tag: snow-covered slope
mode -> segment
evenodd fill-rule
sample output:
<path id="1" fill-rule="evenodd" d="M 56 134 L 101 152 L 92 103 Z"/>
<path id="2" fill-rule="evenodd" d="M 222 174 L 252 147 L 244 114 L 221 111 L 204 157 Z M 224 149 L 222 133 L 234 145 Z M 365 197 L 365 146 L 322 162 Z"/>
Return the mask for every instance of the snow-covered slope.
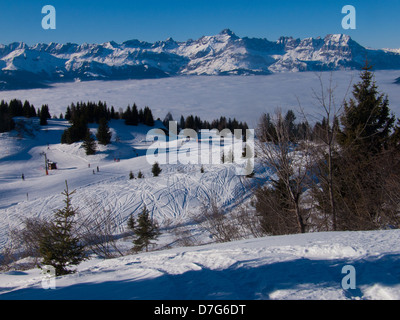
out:
<path id="1" fill-rule="evenodd" d="M 54 210 L 63 206 L 63 198 L 61 193 L 65 188 L 65 181 L 68 181 L 69 188 L 78 190 L 71 202 L 85 215 L 89 216 L 93 214 L 93 204 L 111 212 L 120 227 L 120 233 L 125 228 L 128 217 L 132 214 L 138 215 L 145 204 L 152 215 L 162 224 L 171 221 L 175 224 L 187 221 L 192 214 L 198 213 L 203 202 L 207 204 L 212 200 L 223 206 L 228 206 L 240 198 L 245 192 L 242 182 L 233 165 L 205 165 L 205 173 L 200 172 L 201 164 L 181 164 L 181 160 L 173 164 L 161 164 L 162 174 L 158 177 L 153 177 L 151 170 L 152 164 L 146 159 L 146 150 L 152 143 L 145 140 L 147 133 L 151 128 L 144 125 L 134 126 L 126 126 L 123 120 L 114 120 L 109 123 L 113 133 L 111 146 L 98 146 L 98 152 L 92 156 L 87 156 L 79 142 L 71 145 L 60 144 L 61 134 L 68 124 L 66 120 L 50 120 L 47 126 L 38 126 L 38 119 L 27 120 L 25 127 L 30 128 L 31 135 L 23 134 L 22 138 L 14 131 L 0 134 L 0 250 L 9 239 L 10 229 L 19 228 L 25 217 L 38 217 L 47 218 L 53 215 Z M 46 153 L 47 159 L 56 162 L 58 169 L 49 171 L 49 175 L 45 176 L 44 165 L 45 159 L 42 153 Z M 128 180 L 130 170 L 137 177 L 139 170 L 144 174 L 144 179 Z M 185 143 L 186 148 L 199 148 L 196 142 Z M 186 149 L 180 148 L 179 152 L 185 153 Z M 92 129 L 95 134 L 96 124 Z M 231 147 L 226 142 L 226 149 Z M 21 179 L 23 173 L 26 180 Z"/>
<path id="2" fill-rule="evenodd" d="M 284 36 L 275 41 L 248 37 L 240 38 L 229 29 L 225 29 L 221 33 L 211 36 L 204 36 L 199 39 L 177 42 L 170 38 L 165 41 L 150 43 L 132 39 L 123 43 L 108 42 L 101 44 L 37 44 L 30 47 L 23 43 L 15 43 L 0 46 L 0 89 L 42 85 L 46 82 L 63 81 L 78 79 L 82 80 L 107 79 L 112 80 L 121 79 L 154 78 L 182 75 L 240 75 L 267 74 L 279 72 L 316 71 L 350 69 L 361 69 L 367 57 L 376 70 L 383 69 L 400 69 L 400 53 L 395 50 L 376 50 L 364 48 L 347 35 L 339 34 L 328 35 L 324 38 L 307 38 L 302 40 Z M 33 83 L 26 83 L 29 79 Z"/>
<path id="3" fill-rule="evenodd" d="M 86 156 L 79 143 L 68 145 L 59 144 L 61 133 L 69 123 L 62 120 L 49 120 L 49 126 L 39 127 L 36 119 L 29 120 L 17 119 L 25 122 L 25 132 L 0 133 L 0 249 L 7 242 L 10 229 L 19 227 L 25 217 L 50 217 L 56 209 L 64 205 L 61 193 L 66 179 L 70 188 L 78 190 L 72 199 L 72 204 L 79 209 L 81 215 L 93 216 L 93 207 L 110 210 L 120 229 L 115 232 L 122 235 L 129 214 L 138 214 L 144 203 L 164 229 L 159 241 L 164 248 L 174 248 L 104 260 L 95 257 L 78 265 L 76 274 L 54 278 L 55 289 L 43 289 L 50 281 L 36 269 L 0 272 L 0 300 L 15 299 L 246 299 L 400 299 L 400 276 L 398 268 L 400 260 L 400 230 L 387 230 L 364 232 L 332 232 L 257 238 L 216 245 L 197 225 L 187 225 L 198 233 L 204 245 L 180 248 L 167 226 L 189 223 L 191 213 L 198 213 L 202 202 L 214 200 L 223 207 L 230 207 L 247 195 L 243 178 L 238 177 L 230 164 L 204 166 L 206 173 L 200 173 L 200 165 L 193 164 L 185 165 L 178 164 L 160 165 L 163 171 L 159 177 L 151 177 L 151 167 L 144 155 L 149 144 L 145 137 L 149 128 L 145 126 L 125 126 L 122 121 L 112 121 L 113 143 L 106 147 L 101 147 L 95 156 Z M 355 267 L 356 289 L 343 289 L 342 280 L 345 276 L 341 270 L 346 264 Z M 42 152 L 58 164 L 58 169 L 44 175 Z M 128 180 L 130 169 L 136 175 L 140 169 L 145 175 L 144 179 Z M 119 245 L 132 246 L 130 239 L 120 238 Z M 198 142 L 190 142 L 194 148 Z M 20 179 L 23 172 L 26 180 Z"/>
<path id="4" fill-rule="evenodd" d="M 357 299 L 400 300 L 400 276 L 398 268 L 400 261 L 400 251 L 398 245 L 400 238 L 400 230 L 363 232 L 333 232 L 269 237 L 218 244 L 174 249 L 145 253 L 106 260 L 93 259 L 82 263 L 74 274 L 56 278 L 52 283 L 41 274 L 39 269 L 23 271 L 11 271 L 0 274 L 0 300 L 13 299 L 94 299 L 179 300 L 189 299 L 204 300 L 224 300 L 286 299 L 331 300 Z M 346 265 L 354 266 L 356 289 L 344 289 L 341 284 L 348 272 L 341 272 Z M 43 289 L 53 284 L 55 289 Z"/>

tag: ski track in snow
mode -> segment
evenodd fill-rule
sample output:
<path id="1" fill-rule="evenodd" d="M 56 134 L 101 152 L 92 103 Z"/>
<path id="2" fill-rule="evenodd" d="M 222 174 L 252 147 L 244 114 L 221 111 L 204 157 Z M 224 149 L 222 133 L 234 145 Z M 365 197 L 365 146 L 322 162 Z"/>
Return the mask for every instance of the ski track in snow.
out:
<path id="1" fill-rule="evenodd" d="M 9 239 L 10 230 L 21 227 L 22 221 L 27 217 L 40 217 L 46 219 L 50 218 L 56 209 L 63 207 L 63 197 L 61 193 L 65 187 L 65 181 L 67 179 L 70 191 L 75 189 L 76 193 L 72 197 L 72 205 L 77 208 L 81 214 L 89 219 L 98 211 L 111 211 L 112 215 L 122 231 L 130 214 L 138 215 L 145 205 L 149 210 L 151 215 L 161 224 L 166 221 L 177 223 L 188 222 L 192 214 L 200 213 L 200 207 L 203 203 L 207 204 L 214 200 L 222 206 L 232 205 L 234 200 L 245 194 L 245 189 L 236 188 L 239 182 L 232 164 L 216 165 L 205 165 L 205 173 L 200 173 L 200 165 L 194 164 L 184 165 L 180 164 L 162 165 L 163 173 L 158 177 L 152 177 L 150 170 L 151 166 L 144 156 L 123 159 L 118 163 L 108 160 L 113 153 L 113 145 L 94 156 L 87 157 L 80 147 L 80 143 L 71 145 L 51 144 L 47 147 L 48 135 L 44 132 L 39 132 L 34 141 L 21 141 L 25 148 L 14 150 L 13 158 L 0 162 L 0 181 L 5 181 L 0 186 L 0 247 L 4 246 Z M 125 141 L 126 147 L 133 145 L 137 147 L 143 144 L 143 137 L 139 129 L 123 125 L 122 122 L 114 122 L 113 131 L 120 136 L 137 136 L 131 141 Z M 43 160 L 42 152 L 46 152 L 48 159 L 58 162 L 58 170 L 49 172 L 49 176 L 43 176 Z M 64 128 L 64 121 L 51 120 L 50 125 L 54 128 L 58 128 L 58 135 Z M 136 177 L 140 169 L 144 174 L 145 178 L 129 180 L 127 175 L 132 169 Z M 27 160 L 20 160 L 21 153 L 28 152 L 32 157 Z M 25 173 L 26 179 L 22 182 L 16 167 Z M 96 166 L 101 166 L 98 173 Z M 32 166 L 39 168 L 32 171 Z"/>

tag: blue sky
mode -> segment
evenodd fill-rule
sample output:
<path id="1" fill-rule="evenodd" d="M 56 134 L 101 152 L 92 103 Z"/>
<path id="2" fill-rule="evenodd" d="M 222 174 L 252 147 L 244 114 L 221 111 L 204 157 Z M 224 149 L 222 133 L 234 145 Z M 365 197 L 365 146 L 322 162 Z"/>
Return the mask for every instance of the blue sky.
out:
<path id="1" fill-rule="evenodd" d="M 51 42 L 100 43 L 113 40 L 119 42 L 136 39 L 152 42 L 171 37 L 178 41 L 198 38 L 204 35 L 213 35 L 228 27 L 239 36 L 258 37 L 276 41 L 280 36 L 291 36 L 301 38 L 323 36 L 332 33 L 345 33 L 364 46 L 376 48 L 400 48 L 400 0 L 348 0 L 342 1 L 334 0 L 277 0 L 273 1 L 263 0 L 137 0 L 79 0 L 0 0 L 0 43 L 7 44 L 16 41 L 21 41 L 31 44 L 42 42 L 47 43 Z M 342 30 L 341 21 L 344 16 L 341 12 L 342 6 L 350 4 L 356 8 L 357 30 Z M 56 10 L 56 30 L 45 30 L 40 26 L 44 15 L 40 12 L 44 5 L 53 5 Z"/>

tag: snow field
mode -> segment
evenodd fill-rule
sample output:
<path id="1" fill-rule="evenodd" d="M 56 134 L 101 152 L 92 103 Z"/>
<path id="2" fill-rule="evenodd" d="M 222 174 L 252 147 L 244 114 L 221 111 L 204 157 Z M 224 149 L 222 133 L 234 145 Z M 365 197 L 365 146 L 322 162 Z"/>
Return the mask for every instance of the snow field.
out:
<path id="1" fill-rule="evenodd" d="M 320 233 L 269 237 L 195 247 L 181 248 L 145 253 L 106 260 L 94 259 L 81 263 L 76 274 L 56 278 L 56 290 L 46 290 L 42 288 L 43 277 L 38 269 L 21 272 L 7 272 L 0 275 L 1 292 L 0 299 L 140 299 L 165 300 L 206 299 L 210 300 L 233 299 L 247 300 L 262 299 L 312 299 L 316 300 L 369 299 L 400 299 L 400 289 L 398 265 L 400 257 L 397 245 L 400 235 L 398 230 L 385 231 Z M 342 267 L 349 264 L 354 265 L 356 272 L 357 288 L 353 290 L 342 290 L 341 281 L 344 276 L 341 272 Z"/>
<path id="2" fill-rule="evenodd" d="M 178 153 L 174 152 L 170 159 L 174 164 L 161 164 L 162 172 L 159 177 L 152 177 L 151 165 L 144 151 L 152 144 L 146 140 L 147 126 L 133 127 L 125 126 L 122 121 L 112 121 L 110 125 L 113 132 L 113 140 L 118 135 L 120 140 L 108 146 L 99 146 L 96 154 L 88 157 L 78 143 L 63 146 L 56 139 L 60 138 L 66 122 L 62 120 L 49 120 L 49 127 L 42 127 L 33 138 L 29 137 L 18 139 L 7 133 L 1 136 L 5 139 L 18 142 L 19 147 L 10 150 L 5 143 L 8 152 L 0 163 L 0 213 L 0 242 L 1 248 L 6 244 L 10 230 L 19 227 L 24 218 L 31 216 L 45 218 L 51 217 L 56 209 L 60 208 L 64 205 L 61 193 L 65 188 L 66 179 L 70 190 L 77 190 L 72 199 L 72 205 L 78 209 L 82 216 L 89 218 L 99 210 L 110 211 L 122 234 L 130 214 L 138 215 L 145 205 L 149 210 L 151 215 L 162 225 L 166 222 L 175 224 L 188 223 L 192 214 L 198 214 L 200 206 L 204 203 L 209 203 L 213 199 L 223 206 L 230 206 L 246 192 L 241 180 L 236 174 L 235 164 L 203 165 L 205 172 L 200 172 L 201 164 L 196 164 L 198 142 L 186 142 L 182 151 L 188 164 L 183 164 L 177 159 Z M 51 161 L 57 162 L 58 170 L 49 170 L 49 176 L 44 176 L 44 162 L 43 151 Z M 139 169 L 144 175 L 144 179 L 129 180 L 128 175 L 131 170 L 137 179 Z M 22 173 L 26 176 L 24 182 L 21 178 Z M 221 158 L 218 148 L 216 157 Z M 226 138 L 227 149 L 231 148 Z M 186 150 L 191 151 L 187 157 Z M 49 134 L 52 140 L 48 143 Z"/>

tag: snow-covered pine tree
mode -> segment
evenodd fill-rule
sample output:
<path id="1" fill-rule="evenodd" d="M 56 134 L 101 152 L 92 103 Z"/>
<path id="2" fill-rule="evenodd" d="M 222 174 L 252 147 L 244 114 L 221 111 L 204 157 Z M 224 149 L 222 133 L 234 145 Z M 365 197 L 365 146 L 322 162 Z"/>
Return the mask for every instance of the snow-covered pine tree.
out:
<path id="1" fill-rule="evenodd" d="M 146 106 L 143 111 L 143 123 L 146 125 L 150 126 L 154 126 L 154 116 L 153 118 L 152 112 L 150 108 Z"/>
<path id="2" fill-rule="evenodd" d="M 128 219 L 127 224 L 128 229 L 132 231 L 133 233 L 134 231 L 136 226 L 136 222 L 134 216 L 133 218 L 133 214 L 131 214 Z"/>
<path id="3" fill-rule="evenodd" d="M 39 251 L 43 259 L 42 262 L 43 265 L 50 265 L 54 267 L 57 276 L 67 274 L 73 272 L 70 268 L 70 266 L 77 265 L 85 259 L 84 247 L 80 242 L 79 238 L 74 233 L 76 211 L 71 204 L 71 197 L 76 191 L 69 192 L 67 181 L 65 181 L 66 189 L 62 193 L 65 197 L 65 207 L 56 211 L 51 225 L 41 239 L 39 247 Z"/>
<path id="4" fill-rule="evenodd" d="M 155 162 L 152 167 L 152 172 L 154 177 L 156 177 L 160 174 L 162 170 L 157 162 Z"/>
<path id="5" fill-rule="evenodd" d="M 42 105 L 39 118 L 40 118 L 40 125 L 47 125 L 47 119 L 50 119 L 51 117 L 50 112 L 49 114 L 49 109 L 48 105 Z"/>
<path id="6" fill-rule="evenodd" d="M 340 120 L 342 128 L 338 134 L 338 141 L 340 145 L 353 153 L 364 157 L 381 152 L 387 145 L 391 131 L 394 125 L 395 117 L 390 111 L 388 97 L 379 93 L 371 71 L 371 67 L 366 63 L 361 74 L 361 81 L 354 85 L 353 94 L 354 98 L 344 104 L 344 112 Z"/>
<path id="7" fill-rule="evenodd" d="M 134 246 L 134 251 L 141 251 L 144 247 L 147 252 L 152 240 L 156 240 L 160 234 L 159 227 L 156 221 L 150 218 L 148 210 L 145 205 L 142 212 L 138 216 L 137 223 L 134 227 L 135 239 L 133 240 Z"/>
<path id="8" fill-rule="evenodd" d="M 103 119 L 100 119 L 99 126 L 96 135 L 98 142 L 103 145 L 108 145 L 111 141 L 112 134 L 105 118 L 101 118 Z"/>
<path id="9" fill-rule="evenodd" d="M 82 146 L 85 150 L 86 151 L 86 155 L 94 155 L 96 152 L 96 144 L 95 140 L 90 132 L 90 131 L 87 127 L 86 133 Z"/>

